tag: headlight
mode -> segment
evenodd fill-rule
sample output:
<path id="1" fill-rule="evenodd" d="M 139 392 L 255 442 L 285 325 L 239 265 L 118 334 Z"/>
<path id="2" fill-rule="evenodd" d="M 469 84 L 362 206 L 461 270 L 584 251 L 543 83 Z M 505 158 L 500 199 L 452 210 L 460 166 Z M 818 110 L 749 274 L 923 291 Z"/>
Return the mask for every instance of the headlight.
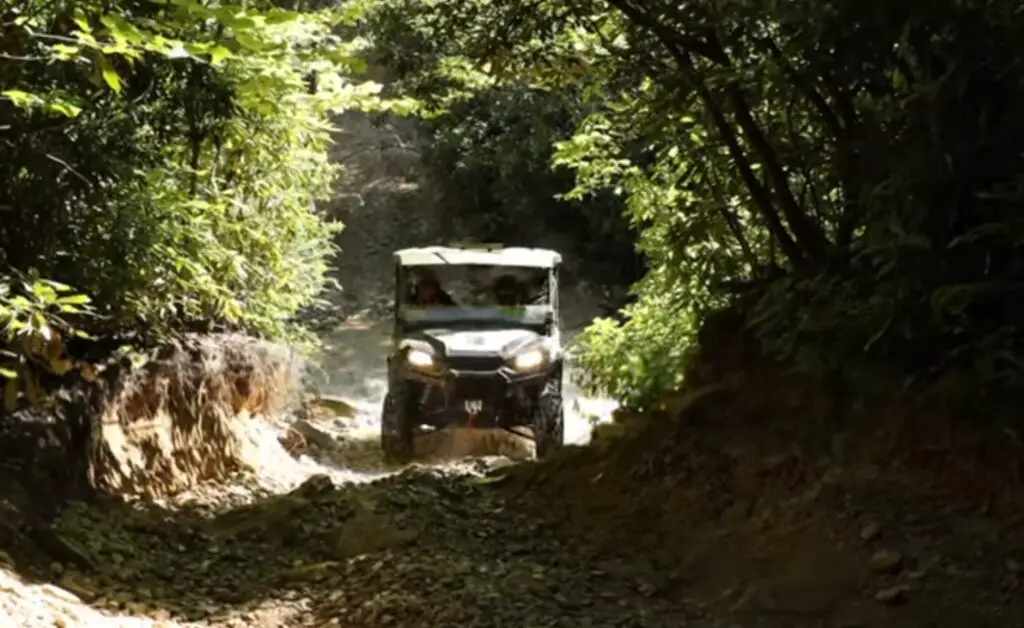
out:
<path id="1" fill-rule="evenodd" d="M 423 369 L 432 367 L 435 363 L 433 357 L 428 353 L 421 350 L 412 349 L 407 352 L 406 358 L 408 365 L 414 368 Z"/>
<path id="2" fill-rule="evenodd" d="M 533 349 L 520 354 L 514 357 L 512 361 L 512 365 L 516 370 L 523 371 L 527 371 L 535 369 L 544 364 L 546 360 L 546 355 L 544 351 L 540 349 Z"/>

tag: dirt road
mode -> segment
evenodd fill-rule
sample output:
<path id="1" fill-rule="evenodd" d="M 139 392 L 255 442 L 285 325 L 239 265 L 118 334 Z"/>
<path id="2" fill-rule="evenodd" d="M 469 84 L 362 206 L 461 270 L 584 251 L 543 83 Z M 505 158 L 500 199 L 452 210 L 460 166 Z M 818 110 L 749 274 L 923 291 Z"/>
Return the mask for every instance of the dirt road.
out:
<path id="1" fill-rule="evenodd" d="M 272 627 L 311 626 L 441 628 L 452 626 L 487 627 L 544 627 L 681 626 L 686 618 L 676 604 L 658 596 L 658 572 L 649 562 L 609 560 L 557 538 L 557 522 L 535 517 L 501 489 L 509 459 L 495 456 L 450 459 L 436 464 L 389 470 L 382 465 L 376 437 L 377 414 L 382 387 L 379 370 L 369 366 L 381 337 L 378 329 L 349 329 L 337 335 L 347 349 L 368 359 L 338 354 L 328 365 L 334 375 L 330 390 L 352 397 L 361 409 L 355 423 L 328 420 L 311 423 L 338 444 L 329 451 L 314 447 L 297 454 L 286 452 L 280 438 L 288 422 L 254 424 L 249 444 L 257 472 L 228 486 L 207 487 L 161 503 L 119 502 L 71 508 L 57 523 L 61 535 L 80 548 L 90 568 L 56 565 L 51 577 L 59 587 L 22 584 L 10 577 L 4 582 L 7 616 L 18 618 L 19 626 L 205 626 Z M 575 412 L 571 432 L 576 440 L 586 440 L 588 421 Z"/>
<path id="2" fill-rule="evenodd" d="M 403 469 L 385 467 L 379 447 L 379 412 L 385 388 L 384 353 L 389 339 L 387 323 L 365 324 L 356 319 L 345 322 L 329 333 L 314 378 L 321 391 L 345 397 L 359 409 L 356 417 L 307 421 L 305 428 L 317 431 L 329 445 L 290 450 L 287 437 L 294 415 L 252 424 L 246 446 L 256 474 L 239 477 L 232 485 L 202 488 L 161 503 L 113 502 L 69 509 L 57 524 L 62 536 L 80 548 L 89 566 L 57 565 L 40 578 L 60 586 L 24 583 L 7 571 L 0 595 L 7 613 L 23 626 L 145 626 L 150 619 L 166 626 L 312 626 L 440 628 L 450 626 L 680 626 L 672 605 L 653 596 L 651 566 L 610 562 L 563 543 L 553 534 L 558 525 L 533 518 L 500 491 L 500 471 L 514 458 L 530 456 L 530 446 L 502 432 L 487 437 L 446 434 L 425 445 L 430 462 Z M 615 403 L 583 397 L 570 385 L 567 436 L 571 444 L 588 442 L 592 417 L 607 417 Z"/>

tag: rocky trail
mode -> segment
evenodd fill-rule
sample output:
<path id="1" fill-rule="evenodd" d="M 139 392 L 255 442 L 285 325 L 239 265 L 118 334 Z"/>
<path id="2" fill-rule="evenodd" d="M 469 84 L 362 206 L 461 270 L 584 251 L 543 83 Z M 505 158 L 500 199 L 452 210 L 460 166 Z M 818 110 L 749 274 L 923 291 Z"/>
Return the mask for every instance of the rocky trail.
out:
<path id="1" fill-rule="evenodd" d="M 384 466 L 377 440 L 394 248 L 448 241 L 435 216 L 433 194 L 415 174 L 416 154 L 388 145 L 366 120 L 348 120 L 338 150 L 363 156 L 349 168 L 334 211 L 346 224 L 336 274 L 346 289 L 313 314 L 326 345 L 305 383 L 309 390 L 342 396 L 356 408 L 355 417 L 287 412 L 246 422 L 242 455 L 249 470 L 155 500 L 115 496 L 73 503 L 45 522 L 17 528 L 17 505 L 40 498 L 0 477 L 0 626 L 26 628 L 292 628 L 613 628 L 1024 628 L 1024 521 L 1017 506 L 995 508 L 984 491 L 963 490 L 961 469 L 940 457 L 933 476 L 890 466 L 884 456 L 856 456 L 835 437 L 828 446 L 800 440 L 783 411 L 762 421 L 729 423 L 730 417 L 750 415 L 742 403 L 752 391 L 733 391 L 692 411 L 693 419 L 590 445 L 591 417 L 607 418 L 616 405 L 608 399 L 588 399 L 569 387 L 568 441 L 576 444 L 546 463 L 516 462 L 532 453 L 527 443 L 480 432 L 421 439 L 422 462 L 403 469 Z M 585 286 L 573 286 L 564 297 L 569 331 L 583 327 L 595 310 Z"/>
<path id="2" fill-rule="evenodd" d="M 878 472 L 828 459 L 813 460 L 790 446 L 752 440 L 738 430 L 705 432 L 693 424 L 689 442 L 655 430 L 638 439 L 570 448 L 544 464 L 517 461 L 531 452 L 516 444 L 483 452 L 493 441 L 461 440 L 466 449 L 451 448 L 453 436 L 425 446 L 423 462 L 395 469 L 382 464 L 374 424 L 381 388 L 369 365 L 347 355 L 348 369 L 335 365 L 330 390 L 349 393 L 359 411 L 353 419 L 318 414 L 251 422 L 246 456 L 253 468 L 223 483 L 202 485 L 163 500 L 112 497 L 67 506 L 52 523 L 60 544 L 40 560 L 19 555 L 17 545 L 0 556 L 0 625 L 36 627 L 209 628 L 419 628 L 476 627 L 795 628 L 1024 627 L 1024 608 L 1019 595 L 1024 562 L 1024 541 L 1019 518 L 993 517 L 980 506 L 908 477 L 896 483 Z M 354 324 L 337 334 L 367 356 L 380 331 Z"/>
<path id="3" fill-rule="evenodd" d="M 388 339 L 387 324 L 365 324 L 356 316 L 328 334 L 318 366 L 312 370 L 315 391 L 341 395 L 358 410 L 354 417 L 282 415 L 273 421 L 253 421 L 248 425 L 245 458 L 253 468 L 226 484 L 203 486 L 164 500 L 112 498 L 65 508 L 53 526 L 64 548 L 64 559 L 5 574 L 0 590 L 0 609 L 26 626 L 95 625 L 236 626 L 589 626 L 670 625 L 671 609 L 651 599 L 629 567 L 607 566 L 555 538 L 550 524 L 532 518 L 496 490 L 502 468 L 532 455 L 532 445 L 509 435 L 482 430 L 431 435 L 419 442 L 422 463 L 403 469 L 385 467 L 379 447 L 379 410 L 385 388 L 382 347 Z M 571 390 L 569 439 L 580 444 L 589 439 L 592 414 L 611 412 L 611 401 L 581 399 Z M 666 624 L 630 623 L 634 617 L 665 617 Z M 13 567 L 15 559 L 0 553 L 0 560 Z"/>
<path id="4" fill-rule="evenodd" d="M 95 607 L 190 625 L 217 626 L 567 626 L 679 626 L 684 618 L 673 604 L 654 595 L 651 568 L 598 558 L 577 547 L 567 546 L 551 533 L 550 522 L 530 518 L 491 486 L 495 476 L 412 470 L 369 484 L 337 486 L 326 476 L 314 476 L 286 495 L 266 496 L 260 502 L 226 508 L 225 503 L 181 505 L 176 509 L 126 504 L 117 511 L 86 509 L 68 511 L 59 523 L 67 538 L 79 542 L 94 569 L 87 577 L 67 568 L 59 583 Z"/>
<path id="5" fill-rule="evenodd" d="M 923 495 L 880 478 L 843 473 L 837 465 L 809 464 L 796 453 L 746 452 L 730 473 L 725 461 L 736 454 L 681 447 L 690 462 L 674 470 L 651 470 L 652 459 L 631 446 L 571 448 L 547 463 L 514 462 L 507 456 L 472 456 L 393 469 L 374 461 L 374 443 L 335 431 L 334 418 L 305 419 L 338 445 L 307 443 L 291 452 L 279 426 L 254 423 L 253 455 L 262 464 L 226 483 L 201 486 L 170 498 L 151 500 L 112 497 L 68 506 L 52 524 L 62 546 L 45 561 L 25 561 L 15 550 L 0 554 L 0 625 L 35 627 L 210 628 L 276 627 L 407 628 L 485 627 L 792 628 L 1016 627 L 1024 625 L 1024 606 L 1019 598 L 1024 549 L 1019 519 L 994 518 L 967 500 L 947 500 L 933 490 Z"/>
<path id="6" fill-rule="evenodd" d="M 398 469 L 383 465 L 377 444 L 376 415 L 383 389 L 375 363 L 382 327 L 350 321 L 332 334 L 337 347 L 322 361 L 320 388 L 354 400 L 356 417 L 280 415 L 275 421 L 249 421 L 245 456 L 252 468 L 221 483 L 205 484 L 164 499 L 110 497 L 69 505 L 55 518 L 43 555 L 27 555 L 0 530 L 0 624 L 30 628 L 332 627 L 346 628 L 549 627 L 881 628 L 934 627 L 1011 628 L 1024 625 L 1024 605 L 1019 594 L 1024 570 L 1024 533 L 1019 515 L 989 512 L 988 505 L 947 490 L 938 478 L 900 477 L 834 455 L 815 459 L 787 442 L 729 427 L 683 426 L 688 436 L 655 430 L 638 439 L 571 447 L 548 463 L 516 462 L 532 453 L 522 443 L 448 435 L 423 443 L 423 462 Z M 574 412 L 574 437 L 583 442 L 590 424 L 584 412 Z M 608 400 L 576 399 L 591 410 L 609 409 Z"/>

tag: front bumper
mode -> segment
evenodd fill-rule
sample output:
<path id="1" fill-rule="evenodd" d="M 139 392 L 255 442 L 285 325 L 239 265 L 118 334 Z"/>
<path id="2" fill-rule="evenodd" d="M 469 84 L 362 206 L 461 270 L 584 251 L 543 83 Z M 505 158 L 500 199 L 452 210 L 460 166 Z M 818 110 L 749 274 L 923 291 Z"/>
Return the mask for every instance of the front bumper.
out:
<path id="1" fill-rule="evenodd" d="M 531 372 L 518 372 L 508 367 L 491 370 L 450 369 L 434 374 L 421 372 L 405 366 L 399 376 L 412 386 L 410 392 L 416 396 L 422 419 L 426 424 L 439 428 L 451 426 L 490 427 L 515 427 L 529 424 L 540 394 L 553 374 L 551 367 Z"/>

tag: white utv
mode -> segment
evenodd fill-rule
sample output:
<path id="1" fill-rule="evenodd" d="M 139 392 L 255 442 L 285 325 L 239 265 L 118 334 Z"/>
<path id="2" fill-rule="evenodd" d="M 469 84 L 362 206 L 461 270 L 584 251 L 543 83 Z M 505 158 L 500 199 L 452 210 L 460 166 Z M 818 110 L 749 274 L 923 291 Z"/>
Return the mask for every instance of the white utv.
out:
<path id="1" fill-rule="evenodd" d="M 504 248 L 492 245 L 473 248 L 436 246 L 396 251 L 396 287 L 392 349 L 387 357 L 388 389 L 382 409 L 381 444 L 387 458 L 401 462 L 413 457 L 415 436 L 419 431 L 454 426 L 504 429 L 534 439 L 537 457 L 544 457 L 564 444 L 564 416 L 562 395 L 563 353 L 560 336 L 558 278 L 561 256 L 555 251 L 531 248 Z"/>

